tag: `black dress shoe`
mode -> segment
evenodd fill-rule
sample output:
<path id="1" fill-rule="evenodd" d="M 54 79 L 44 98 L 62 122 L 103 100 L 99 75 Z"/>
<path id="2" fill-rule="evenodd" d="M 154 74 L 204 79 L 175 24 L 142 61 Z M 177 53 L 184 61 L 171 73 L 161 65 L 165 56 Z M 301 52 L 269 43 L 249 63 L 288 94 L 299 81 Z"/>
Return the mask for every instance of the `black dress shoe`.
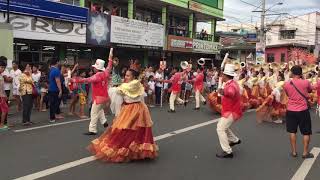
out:
<path id="1" fill-rule="evenodd" d="M 236 142 L 231 142 L 228 144 L 232 147 L 236 145 L 241 144 L 241 140 L 240 139 Z"/>
<path id="2" fill-rule="evenodd" d="M 203 105 L 206 105 L 207 102 L 205 101 L 204 100 Z"/>
<path id="3" fill-rule="evenodd" d="M 200 110 L 200 108 L 194 108 L 194 110 Z"/>
<path id="4" fill-rule="evenodd" d="M 91 132 L 86 132 L 88 133 L 84 133 L 84 135 L 92 136 L 93 135 L 97 135 L 97 133 Z"/>
<path id="5" fill-rule="evenodd" d="M 218 154 L 216 154 L 216 157 L 219 158 L 233 158 L 233 153 L 231 153 L 229 154 L 223 151 L 222 153 Z"/>
<path id="6" fill-rule="evenodd" d="M 171 109 L 167 111 L 170 113 L 175 113 L 177 111 L 173 110 L 171 110 Z"/>
<path id="7" fill-rule="evenodd" d="M 103 124 L 104 128 L 107 128 L 108 127 L 108 123 L 106 122 Z"/>

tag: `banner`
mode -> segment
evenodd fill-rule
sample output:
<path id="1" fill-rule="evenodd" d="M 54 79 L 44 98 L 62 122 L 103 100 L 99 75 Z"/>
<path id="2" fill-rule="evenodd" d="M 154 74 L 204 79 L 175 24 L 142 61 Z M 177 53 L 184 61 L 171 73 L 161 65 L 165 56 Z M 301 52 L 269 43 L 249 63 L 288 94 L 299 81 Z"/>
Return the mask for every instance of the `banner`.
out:
<path id="1" fill-rule="evenodd" d="M 56 19 L 67 21 L 85 23 L 87 22 L 88 10 L 87 8 L 80 7 L 67 4 L 61 3 L 45 0 L 10 0 L 9 7 L 10 12 L 13 13 L 22 14 L 26 15 L 42 17 Z M 7 0 L 0 0 L 0 11 L 7 11 Z"/>
<path id="2" fill-rule="evenodd" d="M 13 27 L 13 34 L 14 38 L 28 39 L 35 40 L 53 41 L 60 42 L 86 43 L 86 25 L 82 25 L 78 23 L 57 21 L 50 19 L 41 18 L 19 15 L 10 14 L 10 23 Z M 0 22 L 6 22 L 6 18 L 0 15 Z"/>
<path id="3" fill-rule="evenodd" d="M 196 39 L 193 39 L 193 50 L 194 52 L 198 52 L 210 54 L 219 54 L 220 52 L 220 44 L 216 42 L 200 40 Z"/>
<path id="4" fill-rule="evenodd" d="M 110 28 L 111 24 L 110 23 L 111 19 L 109 15 L 98 13 L 91 13 L 88 18 L 88 26 L 87 30 L 86 39 L 88 44 L 96 45 L 105 46 L 109 43 L 110 43 Z"/>
<path id="5" fill-rule="evenodd" d="M 256 64 L 264 64 L 266 62 L 265 59 L 265 47 L 264 45 L 260 43 L 256 43 Z"/>
<path id="6" fill-rule="evenodd" d="M 123 44 L 135 45 L 144 46 L 148 46 L 163 47 L 164 41 L 164 29 L 163 25 L 130 19 L 120 17 L 116 16 L 111 16 L 111 38 L 110 38 L 112 43 Z"/>
<path id="7" fill-rule="evenodd" d="M 168 44 L 167 50 L 171 51 L 186 52 L 192 52 L 193 45 L 193 41 L 192 38 L 184 37 L 180 36 L 168 35 L 168 41 L 167 46 Z"/>

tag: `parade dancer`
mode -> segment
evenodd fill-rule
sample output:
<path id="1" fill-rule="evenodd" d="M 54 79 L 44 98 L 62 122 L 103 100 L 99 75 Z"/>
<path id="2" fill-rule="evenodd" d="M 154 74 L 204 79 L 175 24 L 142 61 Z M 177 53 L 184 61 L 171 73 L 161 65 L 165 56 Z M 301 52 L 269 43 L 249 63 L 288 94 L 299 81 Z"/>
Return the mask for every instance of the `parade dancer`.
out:
<path id="1" fill-rule="evenodd" d="M 203 102 L 204 106 L 206 103 L 206 99 L 202 96 L 201 92 L 202 94 L 204 82 L 203 81 L 204 78 L 203 69 L 204 71 L 203 67 L 199 67 L 197 71 L 197 73 L 196 77 L 192 80 L 194 83 L 194 87 L 195 95 L 196 105 L 195 110 L 199 110 L 200 108 L 200 101 Z"/>
<path id="2" fill-rule="evenodd" d="M 97 59 L 95 64 L 91 66 L 93 67 L 96 74 L 88 78 L 81 78 L 71 79 L 72 82 L 79 83 L 91 83 L 92 85 L 92 99 L 93 101 L 91 111 L 91 120 L 89 126 L 89 132 L 85 133 L 85 135 L 96 135 L 97 133 L 97 123 L 99 119 L 102 125 L 106 128 L 108 125 L 107 120 L 105 116 L 104 109 L 107 102 L 109 98 L 108 95 L 108 82 L 113 61 L 112 59 L 113 55 L 113 48 L 110 49 L 109 60 L 108 65 L 106 69 L 105 70 L 104 64 L 105 66 L 105 61 L 100 59 Z"/>
<path id="3" fill-rule="evenodd" d="M 152 127 L 153 123 L 151 119 L 150 113 L 145 103 L 143 103 L 144 95 L 144 88 L 138 79 L 139 74 L 131 69 L 126 72 L 125 79 L 125 83 L 118 87 L 117 91 L 123 98 L 123 104 L 119 114 L 113 121 L 111 128 L 107 129 L 99 138 L 94 140 L 88 148 L 95 156 L 97 158 L 103 161 L 114 162 L 127 162 L 132 160 L 153 159 L 158 156 L 158 146 L 155 144 L 152 132 Z"/>
<path id="4" fill-rule="evenodd" d="M 182 66 L 183 72 L 177 72 L 172 76 L 170 80 L 166 80 L 162 82 L 165 82 L 172 83 L 171 92 L 169 100 L 169 104 L 170 108 L 168 111 L 168 112 L 173 113 L 175 113 L 175 101 L 178 101 L 179 104 L 184 104 L 184 100 L 182 100 L 179 96 L 179 95 L 181 91 L 181 86 L 185 77 L 185 71 L 187 68 L 186 66 Z M 184 62 L 180 64 L 187 63 L 188 62 Z"/>
<path id="5" fill-rule="evenodd" d="M 222 80 L 225 84 L 223 89 L 219 89 L 218 91 L 222 96 L 222 105 L 221 116 L 222 116 L 217 125 L 217 132 L 219 139 L 223 152 L 215 155 L 220 158 L 233 158 L 233 153 L 231 147 L 241 143 L 241 140 L 232 132 L 230 128 L 232 124 L 241 118 L 242 116 L 241 98 L 239 85 L 233 79 L 236 74 L 235 72 L 235 68 L 233 64 L 226 64 L 223 73 Z"/>

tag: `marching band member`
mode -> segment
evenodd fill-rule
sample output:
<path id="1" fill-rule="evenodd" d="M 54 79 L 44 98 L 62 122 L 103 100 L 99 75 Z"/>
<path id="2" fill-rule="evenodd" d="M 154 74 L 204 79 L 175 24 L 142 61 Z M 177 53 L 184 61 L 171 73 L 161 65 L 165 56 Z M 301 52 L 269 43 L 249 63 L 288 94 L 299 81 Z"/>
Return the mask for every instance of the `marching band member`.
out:
<path id="1" fill-rule="evenodd" d="M 223 89 L 219 89 L 218 91 L 222 96 L 222 107 L 221 114 L 222 118 L 219 121 L 217 125 L 217 132 L 219 139 L 223 152 L 219 154 L 216 154 L 216 157 L 221 158 L 233 158 L 233 154 L 231 146 L 233 146 L 241 143 L 241 141 L 230 129 L 231 125 L 242 117 L 242 111 L 241 102 L 240 89 L 238 84 L 233 79 L 236 74 L 235 72 L 235 68 L 233 64 L 226 64 L 223 73 L 222 79 L 225 84 Z"/>
<path id="2" fill-rule="evenodd" d="M 199 110 L 200 108 L 200 101 L 205 105 L 206 103 L 206 99 L 203 97 L 201 93 L 202 93 L 204 85 L 204 76 L 203 72 L 204 68 L 203 67 L 199 67 L 197 71 L 196 77 L 192 80 L 194 83 L 194 87 L 195 95 L 196 105 L 195 110 Z"/>
<path id="3" fill-rule="evenodd" d="M 172 76 L 170 80 L 165 80 L 162 82 L 172 83 L 171 92 L 169 100 L 169 104 L 170 110 L 169 108 L 168 112 L 173 113 L 175 113 L 175 101 L 176 101 L 180 104 L 184 104 L 184 100 L 182 100 L 179 96 L 179 95 L 181 91 L 181 86 L 183 82 L 185 79 L 185 72 L 187 68 L 188 67 L 185 67 L 189 64 L 185 64 L 187 65 L 185 66 L 182 66 L 183 70 L 183 72 L 177 72 Z M 188 62 L 184 62 L 182 63 L 186 63 Z"/>

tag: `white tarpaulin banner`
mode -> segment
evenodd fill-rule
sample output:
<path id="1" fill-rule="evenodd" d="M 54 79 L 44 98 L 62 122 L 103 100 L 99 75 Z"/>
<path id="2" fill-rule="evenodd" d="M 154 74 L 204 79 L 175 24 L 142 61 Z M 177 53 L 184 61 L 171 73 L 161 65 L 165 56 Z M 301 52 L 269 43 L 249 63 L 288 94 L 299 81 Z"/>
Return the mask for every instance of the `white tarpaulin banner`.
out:
<path id="1" fill-rule="evenodd" d="M 135 45 L 150 46 L 163 47 L 164 41 L 164 29 L 163 25 L 159 24 L 151 23 L 130 19 L 120 17 L 116 16 L 111 16 L 111 43 L 128 44 Z"/>
<path id="2" fill-rule="evenodd" d="M 86 43 L 86 25 L 84 24 L 82 25 L 78 23 L 59 21 L 54 20 L 50 19 L 20 15 L 10 14 L 10 23 L 13 27 L 13 34 L 14 38 L 28 39 L 35 40 L 53 41 L 62 42 Z M 0 22 L 6 22 L 6 17 L 5 19 L 1 14 L 0 18 Z"/>
<path id="3" fill-rule="evenodd" d="M 195 52 L 199 52 L 211 54 L 216 54 L 220 53 L 220 49 L 219 48 L 220 44 L 217 42 L 205 41 L 203 40 L 193 39 L 193 51 Z"/>

